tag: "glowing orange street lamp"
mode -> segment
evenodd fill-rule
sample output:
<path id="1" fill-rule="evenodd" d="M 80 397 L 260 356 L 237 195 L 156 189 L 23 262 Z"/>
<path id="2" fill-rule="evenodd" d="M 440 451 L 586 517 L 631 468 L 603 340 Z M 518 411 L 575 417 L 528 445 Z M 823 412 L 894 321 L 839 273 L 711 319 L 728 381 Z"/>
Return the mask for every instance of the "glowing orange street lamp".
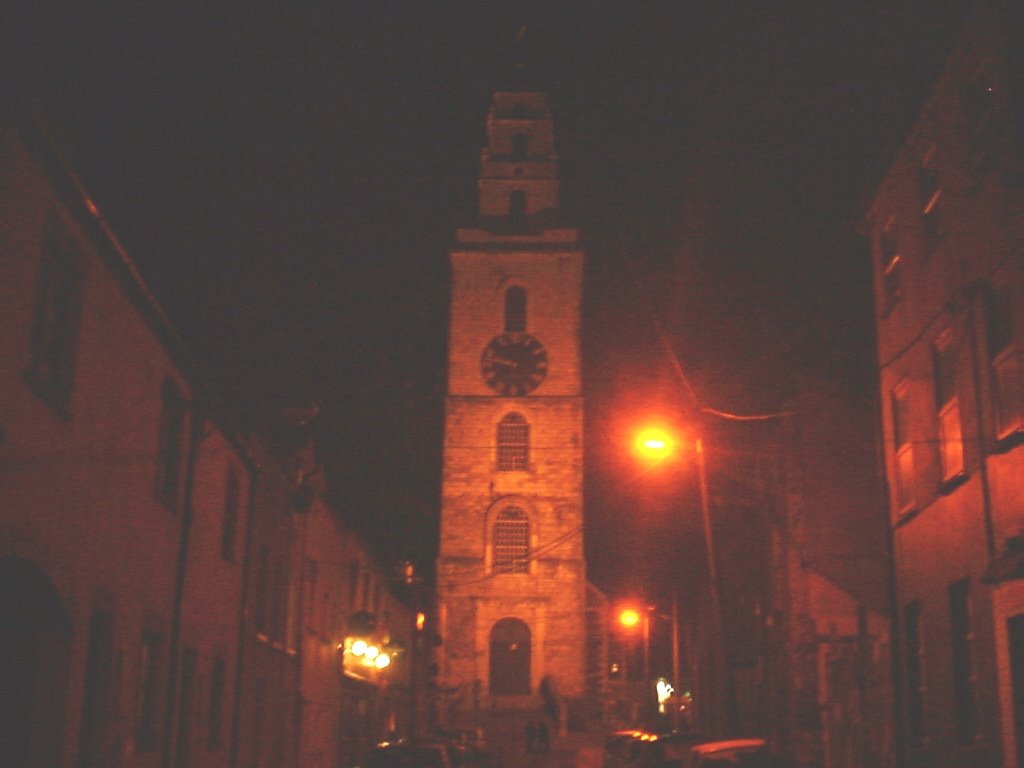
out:
<path id="1" fill-rule="evenodd" d="M 619 622 L 625 627 L 631 628 L 636 626 L 640 623 L 641 619 L 639 612 L 631 608 L 626 608 L 619 612 Z"/>
<path id="2" fill-rule="evenodd" d="M 676 440 L 669 431 L 661 427 L 654 426 L 645 428 L 638 432 L 634 444 L 634 449 L 639 456 L 645 459 L 660 462 L 670 457 L 675 452 Z"/>
<path id="3" fill-rule="evenodd" d="M 618 618 L 620 624 L 627 629 L 632 629 L 638 626 L 642 626 L 643 654 L 643 682 L 646 686 L 649 670 L 650 630 L 649 608 L 642 612 L 635 608 L 627 607 L 620 610 Z"/>

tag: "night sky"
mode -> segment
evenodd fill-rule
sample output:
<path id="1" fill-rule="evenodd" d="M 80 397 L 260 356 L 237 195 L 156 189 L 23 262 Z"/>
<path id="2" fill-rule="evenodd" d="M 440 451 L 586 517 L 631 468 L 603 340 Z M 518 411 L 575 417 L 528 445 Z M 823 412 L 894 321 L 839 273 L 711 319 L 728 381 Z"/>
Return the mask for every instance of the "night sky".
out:
<path id="1" fill-rule="evenodd" d="M 684 2 L 500 3 L 482 2 L 251 3 L 21 3 L 0 15 L 8 94 L 44 104 L 97 201 L 170 314 L 242 417 L 257 418 L 293 404 L 320 402 L 319 442 L 341 513 L 378 538 L 387 558 L 413 557 L 430 568 L 435 554 L 446 350 L 447 258 L 455 227 L 472 221 L 476 175 L 489 97 L 509 76 L 516 31 L 527 25 L 530 59 L 551 99 L 563 172 L 563 207 L 583 236 L 588 254 L 584 320 L 585 392 L 588 406 L 587 551 L 593 581 L 610 592 L 645 588 L 641 546 L 611 547 L 649 493 L 617 447 L 624 424 L 644 412 L 684 412 L 688 398 L 658 333 L 664 330 L 702 403 L 747 414 L 782 409 L 796 375 L 836 380 L 854 402 L 871 396 L 869 263 L 855 229 L 859 203 L 886 166 L 947 49 L 961 3 Z"/>

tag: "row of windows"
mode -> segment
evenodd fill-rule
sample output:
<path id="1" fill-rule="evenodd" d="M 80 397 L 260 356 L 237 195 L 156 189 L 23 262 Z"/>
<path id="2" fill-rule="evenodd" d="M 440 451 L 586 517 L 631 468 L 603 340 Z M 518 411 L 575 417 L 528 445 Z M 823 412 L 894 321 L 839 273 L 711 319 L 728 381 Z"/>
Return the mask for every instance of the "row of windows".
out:
<path id="1" fill-rule="evenodd" d="M 959 393 L 961 372 L 971 362 L 969 353 L 957 339 L 952 328 L 946 328 L 936 336 L 931 348 L 933 401 L 930 410 L 932 423 L 929 432 L 935 436 L 935 455 L 940 471 L 940 485 L 952 483 L 963 477 L 965 472 L 962 418 Z M 992 288 L 986 295 L 986 343 L 991 390 L 991 406 L 996 440 L 1007 444 L 1024 433 L 1024 390 L 1019 368 L 1019 356 L 1014 344 L 1013 319 L 1009 297 L 1005 289 Z M 899 511 L 904 512 L 914 509 L 916 480 L 915 449 L 922 441 L 913 439 L 911 389 L 907 381 L 902 381 L 890 393 L 893 449 L 895 457 L 894 488 Z M 919 453 L 916 458 L 923 461 L 925 457 Z"/>
<path id="2" fill-rule="evenodd" d="M 955 726 L 955 738 L 959 744 L 971 744 L 978 735 L 973 648 L 971 594 L 969 578 L 951 583 L 947 590 L 949 624 L 950 660 L 953 677 L 951 694 L 941 696 L 942 700 L 949 701 Z M 925 744 L 925 716 L 928 693 L 926 682 L 926 653 L 923 610 L 921 601 L 914 601 L 904 606 L 905 658 L 907 701 L 907 735 L 911 748 L 919 749 Z"/>
<path id="3" fill-rule="evenodd" d="M 332 586 L 338 586 L 330 580 L 320 578 L 320 563 L 313 559 L 307 559 L 305 575 L 306 588 L 304 612 L 306 616 L 307 628 L 325 640 L 333 640 L 343 626 L 345 617 L 360 611 L 382 616 L 387 614 L 386 594 L 381 584 L 375 580 L 371 571 L 361 565 L 358 560 L 350 561 L 344 587 L 347 591 L 347 603 L 341 602 L 340 595 L 332 594 Z"/>
<path id="4" fill-rule="evenodd" d="M 106 610 L 95 610 L 90 620 L 84 681 L 82 726 L 80 734 L 78 764 L 90 765 L 103 763 L 106 749 L 105 735 L 122 710 L 130 712 L 137 751 L 153 753 L 159 746 L 165 691 L 163 673 L 167 651 L 167 638 L 161 633 L 146 629 L 142 634 L 134 667 L 136 684 L 130 710 L 122 704 L 123 660 L 114 647 L 114 616 Z M 190 752 L 202 745 L 208 751 L 219 751 L 225 746 L 226 696 L 228 688 L 228 661 L 218 653 L 210 661 L 208 684 L 200 689 L 198 672 L 200 660 L 197 650 L 187 646 L 182 652 L 178 677 L 179 691 L 175 748 L 179 765 L 190 764 Z M 198 712 L 203 712 L 204 731 L 201 743 L 197 738 Z M 196 705 L 202 699 L 202 708 Z"/>
<path id="5" fill-rule="evenodd" d="M 964 84 L 960 105 L 965 124 L 970 169 L 974 175 L 984 169 L 988 160 L 999 145 L 998 133 L 1001 113 L 1006 110 L 1000 106 L 1005 99 L 991 71 L 986 69 Z M 936 250 L 945 235 L 947 226 L 944 208 L 945 203 L 938 162 L 938 146 L 932 142 L 920 155 L 916 167 L 917 208 L 922 257 L 926 259 Z M 881 278 L 880 308 L 883 317 L 889 314 L 903 297 L 905 288 L 903 274 L 907 246 L 900 240 L 897 221 L 894 216 L 885 223 L 878 235 L 877 251 Z"/>
<path id="6" fill-rule="evenodd" d="M 52 216 L 45 225 L 36 305 L 30 330 L 28 365 L 24 373 L 28 385 L 63 418 L 70 418 L 70 399 L 73 391 L 85 270 L 81 258 L 69 232 Z M 173 379 L 167 378 L 162 384 L 155 487 L 155 498 L 172 511 L 178 511 L 183 475 L 187 403 Z M 237 530 L 241 491 L 238 469 L 230 464 L 225 481 L 221 543 L 221 552 L 224 559 L 232 563 L 236 560 Z"/>

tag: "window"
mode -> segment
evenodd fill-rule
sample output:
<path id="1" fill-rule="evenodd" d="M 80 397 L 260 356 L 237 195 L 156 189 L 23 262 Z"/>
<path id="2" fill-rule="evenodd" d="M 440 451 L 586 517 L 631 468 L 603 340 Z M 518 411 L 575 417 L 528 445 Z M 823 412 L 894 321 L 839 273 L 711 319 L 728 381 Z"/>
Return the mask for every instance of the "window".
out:
<path id="1" fill-rule="evenodd" d="M 53 219 L 47 225 L 44 236 L 37 303 L 30 334 L 30 361 L 25 373 L 26 380 L 35 392 L 64 418 L 69 417 L 69 405 L 73 382 L 83 282 L 83 274 L 81 265 L 68 233 Z"/>
<path id="2" fill-rule="evenodd" d="M 358 591 L 360 569 L 358 561 L 352 560 L 349 566 L 348 589 L 348 600 L 350 612 L 356 610 L 356 602 Z"/>
<path id="3" fill-rule="evenodd" d="M 176 739 L 174 763 L 178 768 L 185 768 L 192 765 L 191 754 L 193 741 L 192 732 L 195 704 L 196 669 L 198 662 L 198 655 L 195 649 L 186 647 L 182 653 L 179 675 L 178 706 Z"/>
<path id="4" fill-rule="evenodd" d="M 256 631 L 265 634 L 268 629 L 269 592 L 270 564 L 270 555 L 268 547 L 264 545 L 260 549 L 256 569 L 254 603 L 254 614 Z"/>
<path id="5" fill-rule="evenodd" d="M 319 600 L 319 565 L 317 561 L 306 557 L 304 572 L 306 590 L 303 597 L 304 601 L 304 611 L 306 618 L 306 627 L 309 632 L 319 633 L 317 604 Z"/>
<path id="6" fill-rule="evenodd" d="M 513 229 L 521 229 L 525 227 L 527 210 L 526 205 L 526 193 L 522 190 L 514 190 L 509 197 L 509 223 Z"/>
<path id="7" fill-rule="evenodd" d="M 992 148 L 991 144 L 996 112 L 997 94 L 993 73 L 985 68 L 964 86 L 963 107 L 967 125 L 968 139 L 971 150 L 977 155 L 985 155 Z"/>
<path id="8" fill-rule="evenodd" d="M 934 144 L 925 155 L 918 169 L 918 179 L 924 246 L 924 253 L 926 257 L 934 251 L 941 239 L 944 230 L 943 226 L 941 204 L 942 191 L 939 185 L 938 173 L 935 167 L 935 149 Z"/>
<path id="9" fill-rule="evenodd" d="M 964 744 L 971 743 L 975 738 L 977 729 L 974 690 L 974 673 L 971 644 L 973 637 L 971 629 L 970 583 L 968 579 L 963 579 L 950 585 L 948 592 L 949 596 L 953 681 L 952 701 L 956 735 L 959 742 Z"/>
<path id="10" fill-rule="evenodd" d="M 270 633 L 272 638 L 278 641 L 283 640 L 285 636 L 287 596 L 287 584 L 284 578 L 283 564 L 280 559 L 275 558 L 271 572 L 270 596 L 271 600 L 270 613 Z"/>
<path id="11" fill-rule="evenodd" d="M 1006 286 L 992 286 L 986 294 L 986 336 L 994 389 L 993 396 L 997 439 L 1005 440 L 1024 434 L 1024 390 L 1014 337 L 1012 299 Z"/>
<path id="12" fill-rule="evenodd" d="M 522 509 L 512 506 L 499 512 L 494 526 L 493 543 L 493 567 L 495 572 L 504 573 L 529 573 L 529 524 L 526 514 Z"/>
<path id="13" fill-rule="evenodd" d="M 525 288 L 518 286 L 511 286 L 505 291 L 504 320 L 504 328 L 506 332 L 526 332 L 526 316 L 527 300 Z"/>
<path id="14" fill-rule="evenodd" d="M 907 387 L 905 381 L 894 389 L 891 396 L 891 403 L 893 427 L 893 438 L 895 454 L 895 487 L 897 511 L 901 513 L 909 511 L 914 507 L 914 466 L 912 445 L 909 434 L 910 428 L 909 399 Z"/>
<path id="15" fill-rule="evenodd" d="M 962 432 L 958 396 L 956 388 L 956 349 L 950 329 L 946 329 L 937 339 L 932 349 L 939 442 L 939 455 L 943 483 L 962 475 L 964 470 Z"/>
<path id="16" fill-rule="evenodd" d="M 890 221 L 881 232 L 879 242 L 879 255 L 882 278 L 882 291 L 881 304 L 883 317 L 888 315 L 903 296 L 902 281 L 902 259 L 894 221 Z"/>
<path id="17" fill-rule="evenodd" d="M 114 700 L 116 688 L 115 667 L 113 657 L 113 615 L 105 610 L 99 609 L 93 611 L 90 619 L 83 691 L 77 765 L 88 766 L 103 764 L 104 744 L 111 715 L 117 712 Z"/>
<path id="18" fill-rule="evenodd" d="M 527 157 L 528 143 L 528 136 L 524 134 L 514 134 L 512 137 L 512 148 L 511 155 L 513 160 L 522 160 Z"/>
<path id="19" fill-rule="evenodd" d="M 236 541 L 239 504 L 240 487 L 238 471 L 234 464 L 228 464 L 225 483 L 225 496 L 223 512 L 221 551 L 222 557 L 229 562 L 235 562 Z"/>
<path id="20" fill-rule="evenodd" d="M 152 632 L 144 632 L 142 639 L 138 681 L 138 693 L 136 705 L 136 746 L 140 751 L 151 752 L 156 749 L 158 740 L 158 702 L 159 691 L 158 670 L 163 639 L 160 635 Z"/>
<path id="21" fill-rule="evenodd" d="M 214 660 L 211 675 L 208 717 L 207 751 L 216 751 L 222 748 L 223 742 L 224 709 L 227 672 L 226 662 L 223 657 L 217 656 Z"/>
<path id="22" fill-rule="evenodd" d="M 919 748 L 923 745 L 924 705 L 925 692 L 923 674 L 923 650 L 921 618 L 921 605 L 919 600 L 906 604 L 904 611 L 906 688 L 908 693 L 907 710 L 907 734 L 909 745 L 913 748 Z"/>
<path id="23" fill-rule="evenodd" d="M 497 432 L 497 455 L 499 471 L 519 471 L 528 470 L 530 425 L 520 413 L 508 413 L 499 421 Z"/>
<path id="24" fill-rule="evenodd" d="M 176 511 L 178 503 L 184 433 L 184 404 L 176 384 L 169 378 L 164 381 L 162 392 L 162 407 L 159 443 L 157 489 L 157 497 L 169 510 Z"/>

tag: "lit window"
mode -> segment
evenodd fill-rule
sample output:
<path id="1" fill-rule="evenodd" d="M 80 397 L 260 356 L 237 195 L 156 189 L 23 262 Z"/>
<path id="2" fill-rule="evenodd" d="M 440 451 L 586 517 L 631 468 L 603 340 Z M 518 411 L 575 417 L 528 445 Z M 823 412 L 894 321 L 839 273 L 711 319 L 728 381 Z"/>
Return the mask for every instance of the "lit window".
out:
<path id="1" fill-rule="evenodd" d="M 892 392 L 891 401 L 893 428 L 893 439 L 895 455 L 895 490 L 898 512 L 902 513 L 911 510 L 914 505 L 914 464 L 912 446 L 909 436 L 910 425 L 909 398 L 906 385 L 902 384 Z"/>
<path id="2" fill-rule="evenodd" d="M 881 232 L 879 240 L 879 258 L 882 277 L 882 299 L 881 304 L 883 316 L 888 315 L 903 296 L 902 277 L 902 258 L 894 222 L 890 222 Z"/>
<path id="3" fill-rule="evenodd" d="M 504 416 L 498 424 L 497 435 L 497 454 L 499 471 L 519 471 L 528 469 L 530 426 L 524 417 L 517 413 L 509 413 Z"/>
<path id="4" fill-rule="evenodd" d="M 82 292 L 83 276 L 81 264 L 69 236 L 56 222 L 52 221 L 46 226 L 40 270 L 37 302 L 30 335 L 30 361 L 25 373 L 26 380 L 35 392 L 62 416 L 67 418 L 73 382 Z"/>
<path id="5" fill-rule="evenodd" d="M 953 341 L 951 330 L 947 329 L 937 339 L 932 349 L 934 372 L 934 383 L 938 425 L 940 462 L 943 482 L 962 475 L 964 469 L 962 431 L 956 382 L 956 347 Z"/>
<path id="6" fill-rule="evenodd" d="M 1014 321 L 1012 300 L 1007 286 L 992 286 L 986 293 L 986 337 L 994 388 L 993 396 L 997 439 L 1002 440 L 1016 436 L 1024 435 L 1024 386 L 1013 327 Z"/>
<path id="7" fill-rule="evenodd" d="M 499 512 L 494 526 L 493 543 L 493 567 L 496 573 L 529 573 L 529 523 L 525 512 L 517 507 L 509 507 Z"/>
<path id="8" fill-rule="evenodd" d="M 918 169 L 918 183 L 924 245 L 924 253 L 926 257 L 932 253 L 939 243 L 944 232 L 941 201 L 942 191 L 939 182 L 938 172 L 935 166 L 935 150 L 934 145 L 925 155 Z"/>

